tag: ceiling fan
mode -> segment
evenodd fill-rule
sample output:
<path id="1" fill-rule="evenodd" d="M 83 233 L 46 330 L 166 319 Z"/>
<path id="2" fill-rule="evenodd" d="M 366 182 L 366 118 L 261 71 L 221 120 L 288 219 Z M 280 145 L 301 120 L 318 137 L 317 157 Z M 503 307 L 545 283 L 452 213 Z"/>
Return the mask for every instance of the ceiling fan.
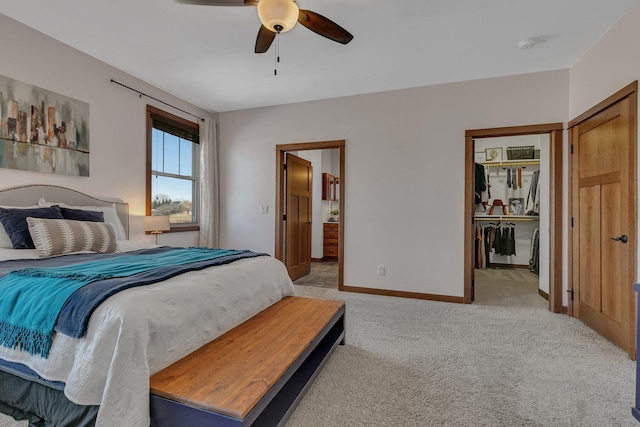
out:
<path id="1" fill-rule="evenodd" d="M 347 44 L 353 39 L 353 35 L 339 25 L 325 17 L 312 11 L 299 9 L 294 0 L 176 0 L 180 3 L 196 5 L 225 6 L 257 6 L 258 14 L 262 25 L 258 32 L 255 47 L 255 53 L 263 53 L 268 50 L 277 34 L 289 31 L 298 22 L 307 28 L 324 37 L 342 44 Z"/>

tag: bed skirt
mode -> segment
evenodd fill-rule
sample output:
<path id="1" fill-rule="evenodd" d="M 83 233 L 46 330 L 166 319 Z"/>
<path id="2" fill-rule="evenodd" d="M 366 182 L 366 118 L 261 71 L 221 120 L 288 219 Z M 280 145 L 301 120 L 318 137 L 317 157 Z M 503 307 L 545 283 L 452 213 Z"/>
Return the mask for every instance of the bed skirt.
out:
<path id="1" fill-rule="evenodd" d="M 33 381 L 27 380 L 0 370 L 0 412 L 10 416 L 17 420 L 29 420 L 29 427 L 83 427 L 94 426 L 99 406 L 95 405 L 89 406 L 77 405 L 66 398 L 64 392 Z"/>

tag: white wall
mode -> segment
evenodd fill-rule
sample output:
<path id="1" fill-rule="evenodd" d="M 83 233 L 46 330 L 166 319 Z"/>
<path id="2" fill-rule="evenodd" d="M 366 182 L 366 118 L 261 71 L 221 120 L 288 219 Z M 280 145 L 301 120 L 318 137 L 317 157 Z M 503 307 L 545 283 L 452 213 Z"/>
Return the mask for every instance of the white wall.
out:
<path id="1" fill-rule="evenodd" d="M 329 173 L 339 177 L 339 149 L 324 149 L 322 150 L 313 150 L 299 151 L 296 155 L 311 162 L 313 169 L 313 184 L 312 217 L 313 221 L 312 226 L 312 258 L 321 259 L 324 255 L 324 247 L 323 224 L 328 219 L 331 208 L 338 209 L 338 203 L 325 200 L 322 199 L 323 182 L 322 173 Z M 335 159 L 337 152 L 337 160 Z M 337 168 L 335 163 L 337 161 Z"/>
<path id="2" fill-rule="evenodd" d="M 224 246 L 245 247 L 273 253 L 275 218 L 268 224 L 254 222 L 256 200 L 263 198 L 275 201 L 275 144 L 346 139 L 346 173 L 340 180 L 345 186 L 345 257 L 345 285 L 352 286 L 455 296 L 463 296 L 464 232 L 464 130 L 566 121 L 568 108 L 569 70 L 556 71 L 488 79 L 224 113 L 220 114 L 220 146 L 222 223 L 221 242 Z M 386 265 L 386 276 L 377 276 L 377 265 Z"/>
<path id="3" fill-rule="evenodd" d="M 640 3 L 638 3 L 609 30 L 570 70 L 570 91 L 569 95 L 570 119 L 573 119 L 632 82 L 640 79 L 640 55 L 638 55 L 638 42 L 640 38 Z M 640 274 L 640 259 L 638 259 L 636 271 Z"/>
<path id="4" fill-rule="evenodd" d="M 313 170 L 312 195 L 312 239 L 311 258 L 322 258 L 323 254 L 323 224 L 322 214 L 324 201 L 322 199 L 322 174 L 323 166 L 322 151 L 318 150 L 311 150 L 307 151 L 299 151 L 296 155 L 311 162 Z"/>
<path id="5" fill-rule="evenodd" d="M 191 116 L 185 115 L 146 98 L 140 98 L 135 93 L 109 82 L 113 79 L 205 118 L 207 113 L 129 75 L 0 14 L 0 48 L 3 58 L 0 74 L 89 103 L 90 107 L 90 177 L 75 177 L 4 169 L 0 169 L 0 188 L 31 183 L 45 183 L 66 186 L 96 196 L 108 196 L 119 197 L 130 203 L 131 239 L 152 242 L 153 237 L 143 235 L 142 221 L 145 211 L 146 105 L 150 104 L 194 121 Z M 159 242 L 179 246 L 197 244 L 197 234 L 192 232 L 167 234 L 159 237 Z"/>
<path id="6" fill-rule="evenodd" d="M 221 193 L 222 203 L 221 244 L 273 252 L 274 240 L 275 167 L 274 144 L 283 143 L 345 139 L 347 174 L 340 179 L 346 183 L 345 272 L 346 285 L 462 296 L 464 152 L 464 130 L 469 129 L 568 121 L 640 77 L 640 56 L 634 54 L 640 35 L 640 3 L 633 8 L 570 69 L 465 82 L 220 114 Z M 0 45 L 3 55 L 1 74 L 90 103 L 91 115 L 91 177 L 82 178 L 0 169 L 0 187 L 44 182 L 71 187 L 94 195 L 117 196 L 130 202 L 132 239 L 152 241 L 141 232 L 145 201 L 145 132 L 144 119 L 146 103 L 162 108 L 168 108 L 109 82 L 113 78 L 203 117 L 208 114 L 194 106 L 0 14 Z M 196 232 L 160 236 L 163 244 L 187 245 L 196 243 Z M 564 214 L 564 254 L 567 250 L 567 203 L 565 197 Z M 272 205 L 269 214 L 256 217 L 260 203 Z M 387 275 L 381 278 L 375 273 L 379 264 L 387 265 Z M 563 184 L 567 188 L 567 156 L 565 151 Z M 444 186 L 437 185 L 437 176 L 448 176 Z M 192 119 L 176 110 L 170 112 Z"/>
<path id="7" fill-rule="evenodd" d="M 640 57 L 637 53 L 637 46 L 640 39 L 640 2 L 624 16 L 574 65 L 570 69 L 570 93 L 569 98 L 570 118 L 571 120 L 630 83 L 640 78 Z"/>

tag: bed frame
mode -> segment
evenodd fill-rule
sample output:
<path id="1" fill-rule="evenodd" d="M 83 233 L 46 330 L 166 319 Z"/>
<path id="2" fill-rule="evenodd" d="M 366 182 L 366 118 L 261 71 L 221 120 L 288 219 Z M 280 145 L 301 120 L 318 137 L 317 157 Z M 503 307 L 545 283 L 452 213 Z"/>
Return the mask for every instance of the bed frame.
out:
<path id="1" fill-rule="evenodd" d="M 151 426 L 204 425 L 222 426 L 283 425 L 286 421 L 338 344 L 345 344 L 345 307 L 343 302 L 294 297 L 287 297 L 220 337 L 155 375 L 151 378 Z M 33 426 L 45 419 L 50 425 L 94 426 L 99 406 L 82 406 L 69 401 L 61 388 L 47 382 L 25 379 L 13 372 L 5 372 L 0 368 L 0 411 L 17 419 L 29 419 Z M 108 206 L 113 204 L 129 237 L 129 205 L 118 198 L 97 198 L 72 189 L 54 185 L 33 184 L 0 189 L 0 206 L 32 206 L 38 204 L 39 199 L 79 206 Z M 226 355 L 233 354 L 224 366 L 235 361 L 235 372 L 220 374 L 220 362 Z M 241 393 L 229 401 L 229 394 L 213 396 L 214 388 Z M 203 399 L 190 396 L 197 388 L 210 397 Z M 185 363 L 192 366 L 195 371 L 179 374 Z M 26 401 L 16 399 L 16 390 L 29 395 Z M 229 385 L 234 378 L 245 383 L 244 388 Z M 268 334 L 270 345 L 255 339 Z M 257 363 L 248 363 L 252 354 L 258 355 Z M 221 405 L 214 397 L 227 402 Z M 281 341 L 285 336 L 287 345 L 283 346 Z M 186 389 L 174 388 L 179 383 Z"/>
<path id="2" fill-rule="evenodd" d="M 11 387 L 0 388 L 0 412 L 12 416 L 16 419 L 24 420 L 28 419 L 35 426 L 40 420 L 45 419 L 53 425 L 62 424 L 70 417 L 76 420 L 77 427 L 93 426 L 99 406 L 88 406 L 78 405 L 68 400 L 64 394 L 63 390 L 45 381 L 32 381 L 8 372 L 0 371 L 0 375 L 3 384 L 11 384 Z M 124 228 L 126 236 L 129 237 L 129 205 L 121 199 L 108 197 L 94 197 L 76 190 L 56 185 L 42 184 L 29 184 L 0 189 L 0 206 L 14 206 L 18 207 L 37 206 L 39 200 L 43 198 L 50 202 L 59 202 L 77 206 L 108 206 L 115 205 L 118 216 Z M 44 400 L 54 403 L 55 411 L 45 414 L 40 413 L 41 406 L 36 403 Z M 17 390 L 30 397 L 25 401 L 17 402 L 13 400 Z"/>

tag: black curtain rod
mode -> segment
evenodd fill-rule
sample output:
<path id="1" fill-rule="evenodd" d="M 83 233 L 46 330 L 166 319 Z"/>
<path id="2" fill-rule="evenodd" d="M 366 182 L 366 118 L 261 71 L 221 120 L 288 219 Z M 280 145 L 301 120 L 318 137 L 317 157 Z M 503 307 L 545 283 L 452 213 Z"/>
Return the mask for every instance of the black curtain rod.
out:
<path id="1" fill-rule="evenodd" d="M 205 119 L 198 116 L 178 107 L 172 105 L 135 89 L 111 79 L 110 81 L 113 83 L 117 84 L 126 88 L 139 94 L 140 97 L 144 96 L 148 98 L 152 99 L 170 107 L 183 112 L 201 120 L 204 123 Z"/>

